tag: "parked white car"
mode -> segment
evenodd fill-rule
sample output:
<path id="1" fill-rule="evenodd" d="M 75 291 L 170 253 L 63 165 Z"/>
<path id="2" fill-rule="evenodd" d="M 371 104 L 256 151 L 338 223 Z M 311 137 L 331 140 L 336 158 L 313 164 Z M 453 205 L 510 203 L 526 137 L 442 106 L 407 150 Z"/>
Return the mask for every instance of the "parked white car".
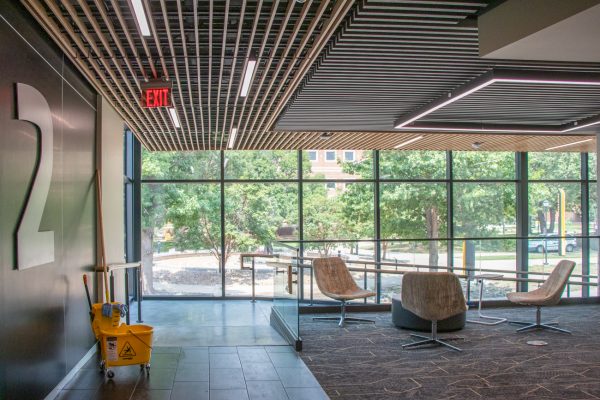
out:
<path id="1" fill-rule="evenodd" d="M 548 252 L 558 252 L 559 248 L 559 239 L 557 234 L 549 234 L 544 238 L 538 238 L 529 240 L 528 248 L 530 252 L 534 251 L 539 253 L 543 253 L 544 249 Z M 574 251 L 577 247 L 577 243 L 576 239 L 570 235 L 566 235 L 567 237 L 563 240 L 566 240 L 566 251 L 570 252 Z"/>

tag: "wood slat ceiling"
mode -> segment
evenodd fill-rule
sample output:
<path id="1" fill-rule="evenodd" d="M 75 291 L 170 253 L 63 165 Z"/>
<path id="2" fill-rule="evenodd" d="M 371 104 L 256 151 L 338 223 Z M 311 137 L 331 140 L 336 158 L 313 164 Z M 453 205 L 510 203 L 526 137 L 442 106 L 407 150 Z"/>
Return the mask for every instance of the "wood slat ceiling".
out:
<path id="1" fill-rule="evenodd" d="M 129 0 L 20 0 L 101 94 L 107 98 L 146 147 L 151 150 L 196 150 L 225 148 L 233 127 L 239 128 L 235 148 L 261 148 L 262 138 L 312 65 L 354 6 L 354 0 L 307 0 L 302 3 L 291 0 L 143 0 L 152 35 L 144 38 L 140 33 Z M 181 124 L 181 129 L 175 129 L 166 109 L 144 109 L 140 108 L 141 82 L 157 78 L 164 78 L 173 81 L 173 99 Z M 243 74 L 251 49 L 256 53 L 258 64 L 248 97 L 239 97 Z"/>
<path id="2" fill-rule="evenodd" d="M 325 135 L 327 139 L 323 138 L 323 132 L 279 131 L 281 132 L 270 132 L 266 137 L 271 144 L 264 149 L 312 149 L 316 150 L 345 149 L 361 149 L 366 150 L 391 149 L 411 139 L 422 136 L 423 138 L 407 145 L 402 146 L 401 150 L 435 150 L 474 151 L 473 143 L 481 143 L 477 151 L 496 151 L 543 152 L 552 147 L 568 145 L 551 151 L 562 152 L 596 152 L 596 136 L 578 135 L 542 135 L 467 133 L 426 133 L 381 131 L 381 132 L 348 131 L 344 132 L 330 132 Z M 587 141 L 579 144 L 570 145 L 580 141 Z"/>
<path id="3" fill-rule="evenodd" d="M 148 150 L 185 150 L 226 149 L 233 127 L 239 128 L 234 149 L 294 149 L 305 148 L 358 149 L 389 149 L 408 138 L 416 136 L 415 132 L 393 132 L 393 123 L 400 116 L 422 106 L 495 67 L 559 71 L 600 72 L 600 65 L 590 64 L 484 60 L 479 58 L 476 16 L 498 1 L 490 0 L 307 0 L 303 3 L 291 0 L 143 0 L 151 31 L 150 38 L 141 35 L 133 14 L 130 0 L 20 0 L 91 83 L 117 110 Z M 510 119 L 521 122 L 554 121 L 592 114 L 599 103 L 596 92 L 579 92 L 579 97 L 567 105 L 556 97 L 571 98 L 572 94 L 555 86 L 543 92 L 549 105 L 525 112 L 509 100 L 516 91 L 508 87 L 505 95 L 490 96 L 506 108 L 490 114 L 490 107 L 465 99 L 468 110 L 451 108 L 445 110 L 443 117 L 463 120 Z M 447 134 L 425 131 L 425 138 L 405 148 L 469 150 L 473 141 L 486 141 L 497 150 L 532 151 L 577 141 L 576 137 L 563 139 L 553 136 L 482 135 L 485 139 L 475 140 L 473 135 Z M 182 126 L 177 130 L 165 109 L 144 109 L 140 107 L 140 86 L 145 80 L 163 77 L 173 82 L 173 100 Z M 252 49 L 257 54 L 258 64 L 248 98 L 239 97 L 243 72 Z M 324 132 L 333 132 L 329 141 L 319 139 Z M 579 147 L 573 146 L 563 150 L 579 151 Z M 581 146 L 591 150 L 591 141 Z"/>
<path id="4" fill-rule="evenodd" d="M 363 0 L 358 5 L 352 18 L 314 66 L 274 128 L 281 131 L 364 131 L 393 132 L 396 119 L 428 104 L 491 70 L 501 68 L 515 70 L 600 73 L 600 64 L 480 59 L 479 55 L 476 16 L 490 7 L 494 2 L 470 0 L 459 1 L 391 0 Z M 422 121 L 436 122 L 445 121 L 476 124 L 487 123 L 533 125 L 556 125 L 600 114 L 600 91 L 598 87 L 498 83 L 424 117 Z"/>

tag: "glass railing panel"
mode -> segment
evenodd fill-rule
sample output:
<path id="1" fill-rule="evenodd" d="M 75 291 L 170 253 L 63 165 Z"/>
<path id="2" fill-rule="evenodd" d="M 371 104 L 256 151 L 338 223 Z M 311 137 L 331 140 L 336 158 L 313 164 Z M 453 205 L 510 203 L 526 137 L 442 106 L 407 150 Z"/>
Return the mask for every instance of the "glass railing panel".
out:
<path id="1" fill-rule="evenodd" d="M 596 284 L 600 283 L 599 274 L 599 263 L 600 259 L 599 255 L 600 249 L 600 239 L 596 238 L 592 238 L 590 241 L 590 246 L 589 269 L 589 281 Z M 595 286 L 590 286 L 589 291 L 589 296 L 600 296 L 600 292 L 599 287 Z"/>
<path id="2" fill-rule="evenodd" d="M 486 279 L 484 285 L 483 300 L 505 300 L 508 292 L 516 291 L 517 285 L 515 279 L 517 278 L 516 247 L 517 239 L 504 239 L 480 240 L 455 240 L 453 248 L 454 264 L 453 272 L 459 275 L 463 275 L 468 278 L 465 282 L 465 293 L 470 301 L 479 301 L 479 288 L 475 277 L 482 274 L 490 274 L 501 275 L 500 279 Z M 470 286 L 467 288 L 467 280 Z"/>
<path id="3" fill-rule="evenodd" d="M 391 303 L 392 296 L 400 294 L 401 288 L 402 275 L 396 272 L 417 271 L 434 271 L 438 270 L 436 267 L 444 267 L 438 271 L 446 271 L 448 257 L 446 241 L 430 240 L 432 241 L 403 241 L 389 242 L 385 241 L 381 243 L 382 251 L 382 258 L 381 269 L 390 273 L 381 273 L 381 303 Z"/>
<path id="4" fill-rule="evenodd" d="M 292 248 L 278 244 L 274 244 L 274 257 L 269 262 L 274 274 L 273 283 L 273 301 L 272 312 L 275 313 L 280 322 L 291 335 L 293 340 L 297 340 L 300 338 L 299 327 L 299 302 L 298 281 L 299 273 L 298 260 L 296 257 L 297 251 Z"/>

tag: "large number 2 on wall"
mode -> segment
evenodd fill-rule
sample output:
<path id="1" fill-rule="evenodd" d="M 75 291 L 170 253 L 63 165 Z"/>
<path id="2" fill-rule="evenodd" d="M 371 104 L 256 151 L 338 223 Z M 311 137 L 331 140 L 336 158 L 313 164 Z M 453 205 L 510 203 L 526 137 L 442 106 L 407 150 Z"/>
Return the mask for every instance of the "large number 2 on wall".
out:
<path id="1" fill-rule="evenodd" d="M 20 270 L 49 263 L 54 261 L 54 231 L 40 231 L 40 225 L 50 187 L 53 165 L 53 128 L 51 112 L 47 102 L 43 95 L 37 89 L 25 84 L 17 83 L 17 119 L 30 122 L 35 125 L 38 131 L 38 156 L 33 181 L 17 231 L 16 237 L 17 251 L 17 265 Z"/>

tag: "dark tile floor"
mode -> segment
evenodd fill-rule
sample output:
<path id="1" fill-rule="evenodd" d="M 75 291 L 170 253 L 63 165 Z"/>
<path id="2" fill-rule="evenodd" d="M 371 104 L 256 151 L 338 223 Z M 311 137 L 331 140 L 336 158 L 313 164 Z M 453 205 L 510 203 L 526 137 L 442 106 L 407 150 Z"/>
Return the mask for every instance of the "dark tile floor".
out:
<path id="1" fill-rule="evenodd" d="M 152 366 L 148 375 L 137 366 L 118 367 L 114 368 L 115 375 L 113 379 L 107 379 L 98 369 L 99 359 L 96 357 L 90 360 L 66 386 L 58 396 L 59 400 L 83 399 L 88 400 L 140 400 L 144 399 L 159 400 L 245 400 L 320 400 L 328 398 L 300 357 L 288 346 L 260 346 L 194 347 L 155 347 L 152 357 Z"/>
<path id="2" fill-rule="evenodd" d="M 270 325 L 270 313 L 272 302 L 268 301 L 257 301 L 253 303 L 248 300 L 143 300 L 142 314 L 144 323 L 154 327 L 153 343 L 157 346 L 208 346 L 287 345 L 286 341 Z M 131 310 L 131 323 L 137 323 L 137 307 L 133 306 Z"/>
<path id="3" fill-rule="evenodd" d="M 139 369 L 138 365 L 112 368 L 115 374 L 114 379 L 108 379 L 99 372 L 99 356 L 92 358 L 63 389 L 57 397 L 61 400 L 81 399 L 132 400 L 189 400 L 195 399 L 230 400 L 319 400 L 328 398 L 302 360 L 276 331 L 269 324 L 271 301 L 251 302 L 247 300 L 180 300 L 145 300 L 143 304 L 143 323 L 154 327 L 153 350 L 149 375 Z M 136 306 L 132 308 L 131 322 L 136 323 Z"/>

